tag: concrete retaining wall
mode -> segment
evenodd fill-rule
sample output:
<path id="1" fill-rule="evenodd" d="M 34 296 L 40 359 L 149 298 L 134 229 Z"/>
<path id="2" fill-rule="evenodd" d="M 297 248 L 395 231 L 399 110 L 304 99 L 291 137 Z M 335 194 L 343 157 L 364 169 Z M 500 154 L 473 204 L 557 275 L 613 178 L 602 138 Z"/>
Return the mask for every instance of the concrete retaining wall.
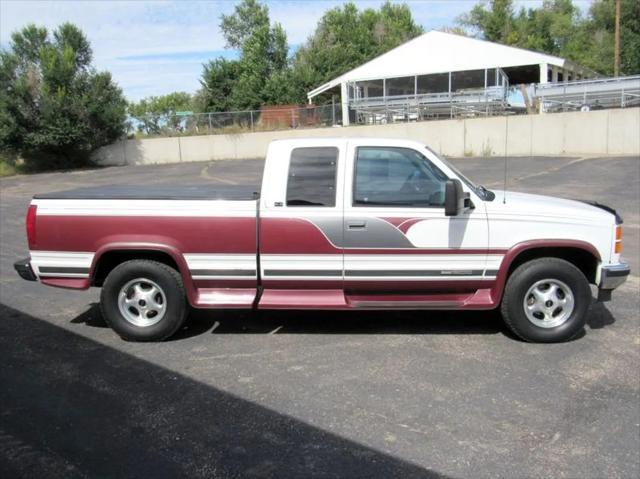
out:
<path id="1" fill-rule="evenodd" d="M 537 115 L 449 120 L 379 125 L 261 132 L 227 135 L 214 135 L 134 140 L 127 140 L 101 148 L 93 156 L 99 164 L 111 165 L 171 163 L 264 157 L 269 141 L 276 139 L 302 137 L 319 137 L 354 136 L 406 138 L 422 141 L 446 156 L 486 156 L 507 154 L 515 156 L 522 155 L 640 155 L 640 107 L 627 109 L 561 113 Z"/>

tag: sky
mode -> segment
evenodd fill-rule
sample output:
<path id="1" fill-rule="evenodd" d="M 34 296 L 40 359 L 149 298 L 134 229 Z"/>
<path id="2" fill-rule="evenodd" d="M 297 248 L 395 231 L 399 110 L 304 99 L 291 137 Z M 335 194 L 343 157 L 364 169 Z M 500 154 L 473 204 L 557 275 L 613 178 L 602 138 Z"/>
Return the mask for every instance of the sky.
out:
<path id="1" fill-rule="evenodd" d="M 195 92 L 198 88 L 203 63 L 220 56 L 231 58 L 237 56 L 237 52 L 225 49 L 225 42 L 219 27 L 220 15 L 232 13 L 236 1 L 187 0 L 177 1 L 108 1 L 0 0 L 0 47 L 8 48 L 11 33 L 29 23 L 43 25 L 51 29 L 66 21 L 74 23 L 84 31 L 92 45 L 95 67 L 99 70 L 109 70 L 129 100 L 136 101 L 144 97 L 179 91 Z M 267 1 L 272 22 L 280 22 L 287 32 L 289 44 L 292 49 L 302 44 L 312 34 L 317 22 L 325 11 L 343 3 L 335 0 Z M 425 31 L 454 25 L 456 17 L 472 8 L 477 0 L 407 0 L 415 21 L 424 27 Z M 359 8 L 378 8 L 383 2 L 379 0 L 355 0 Z M 535 7 L 541 4 L 543 0 L 516 0 L 517 6 Z M 573 0 L 575 4 L 586 10 L 592 0 Z"/>

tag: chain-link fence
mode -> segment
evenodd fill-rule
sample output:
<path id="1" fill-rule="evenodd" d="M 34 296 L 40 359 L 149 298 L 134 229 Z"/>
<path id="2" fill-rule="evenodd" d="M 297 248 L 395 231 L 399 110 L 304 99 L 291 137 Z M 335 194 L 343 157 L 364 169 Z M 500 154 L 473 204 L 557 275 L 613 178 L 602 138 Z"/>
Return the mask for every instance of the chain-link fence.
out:
<path id="1" fill-rule="evenodd" d="M 279 106 L 265 107 L 259 110 L 203 113 L 184 112 L 171 115 L 155 115 L 151 114 L 140 117 L 129 117 L 129 131 L 137 137 L 165 137 L 189 135 L 229 134 L 262 131 L 269 131 L 293 129 L 329 127 L 342 124 L 342 113 L 340 104 L 330 104 L 321 106 L 311 105 L 302 107 L 294 106 Z"/>

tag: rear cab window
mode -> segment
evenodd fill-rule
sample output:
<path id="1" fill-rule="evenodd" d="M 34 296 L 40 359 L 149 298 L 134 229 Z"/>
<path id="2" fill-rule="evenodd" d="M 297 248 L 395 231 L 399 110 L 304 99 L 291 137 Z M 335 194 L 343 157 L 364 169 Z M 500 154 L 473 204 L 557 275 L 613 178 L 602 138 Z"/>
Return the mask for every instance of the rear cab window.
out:
<path id="1" fill-rule="evenodd" d="M 327 207 L 336 207 L 336 198 L 337 168 L 339 151 L 338 147 L 304 147 L 292 149 L 287 180 L 286 197 L 286 207 L 308 206 Z"/>

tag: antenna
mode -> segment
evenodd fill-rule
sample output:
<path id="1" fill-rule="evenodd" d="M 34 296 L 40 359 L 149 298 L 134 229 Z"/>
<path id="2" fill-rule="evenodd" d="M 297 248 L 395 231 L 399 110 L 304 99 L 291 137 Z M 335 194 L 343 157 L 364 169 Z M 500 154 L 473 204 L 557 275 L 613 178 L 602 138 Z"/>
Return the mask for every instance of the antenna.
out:
<path id="1" fill-rule="evenodd" d="M 504 176 L 503 199 L 503 204 L 506 204 L 507 177 L 507 156 L 508 134 L 508 116 L 505 116 L 505 137 L 504 160 Z"/>

